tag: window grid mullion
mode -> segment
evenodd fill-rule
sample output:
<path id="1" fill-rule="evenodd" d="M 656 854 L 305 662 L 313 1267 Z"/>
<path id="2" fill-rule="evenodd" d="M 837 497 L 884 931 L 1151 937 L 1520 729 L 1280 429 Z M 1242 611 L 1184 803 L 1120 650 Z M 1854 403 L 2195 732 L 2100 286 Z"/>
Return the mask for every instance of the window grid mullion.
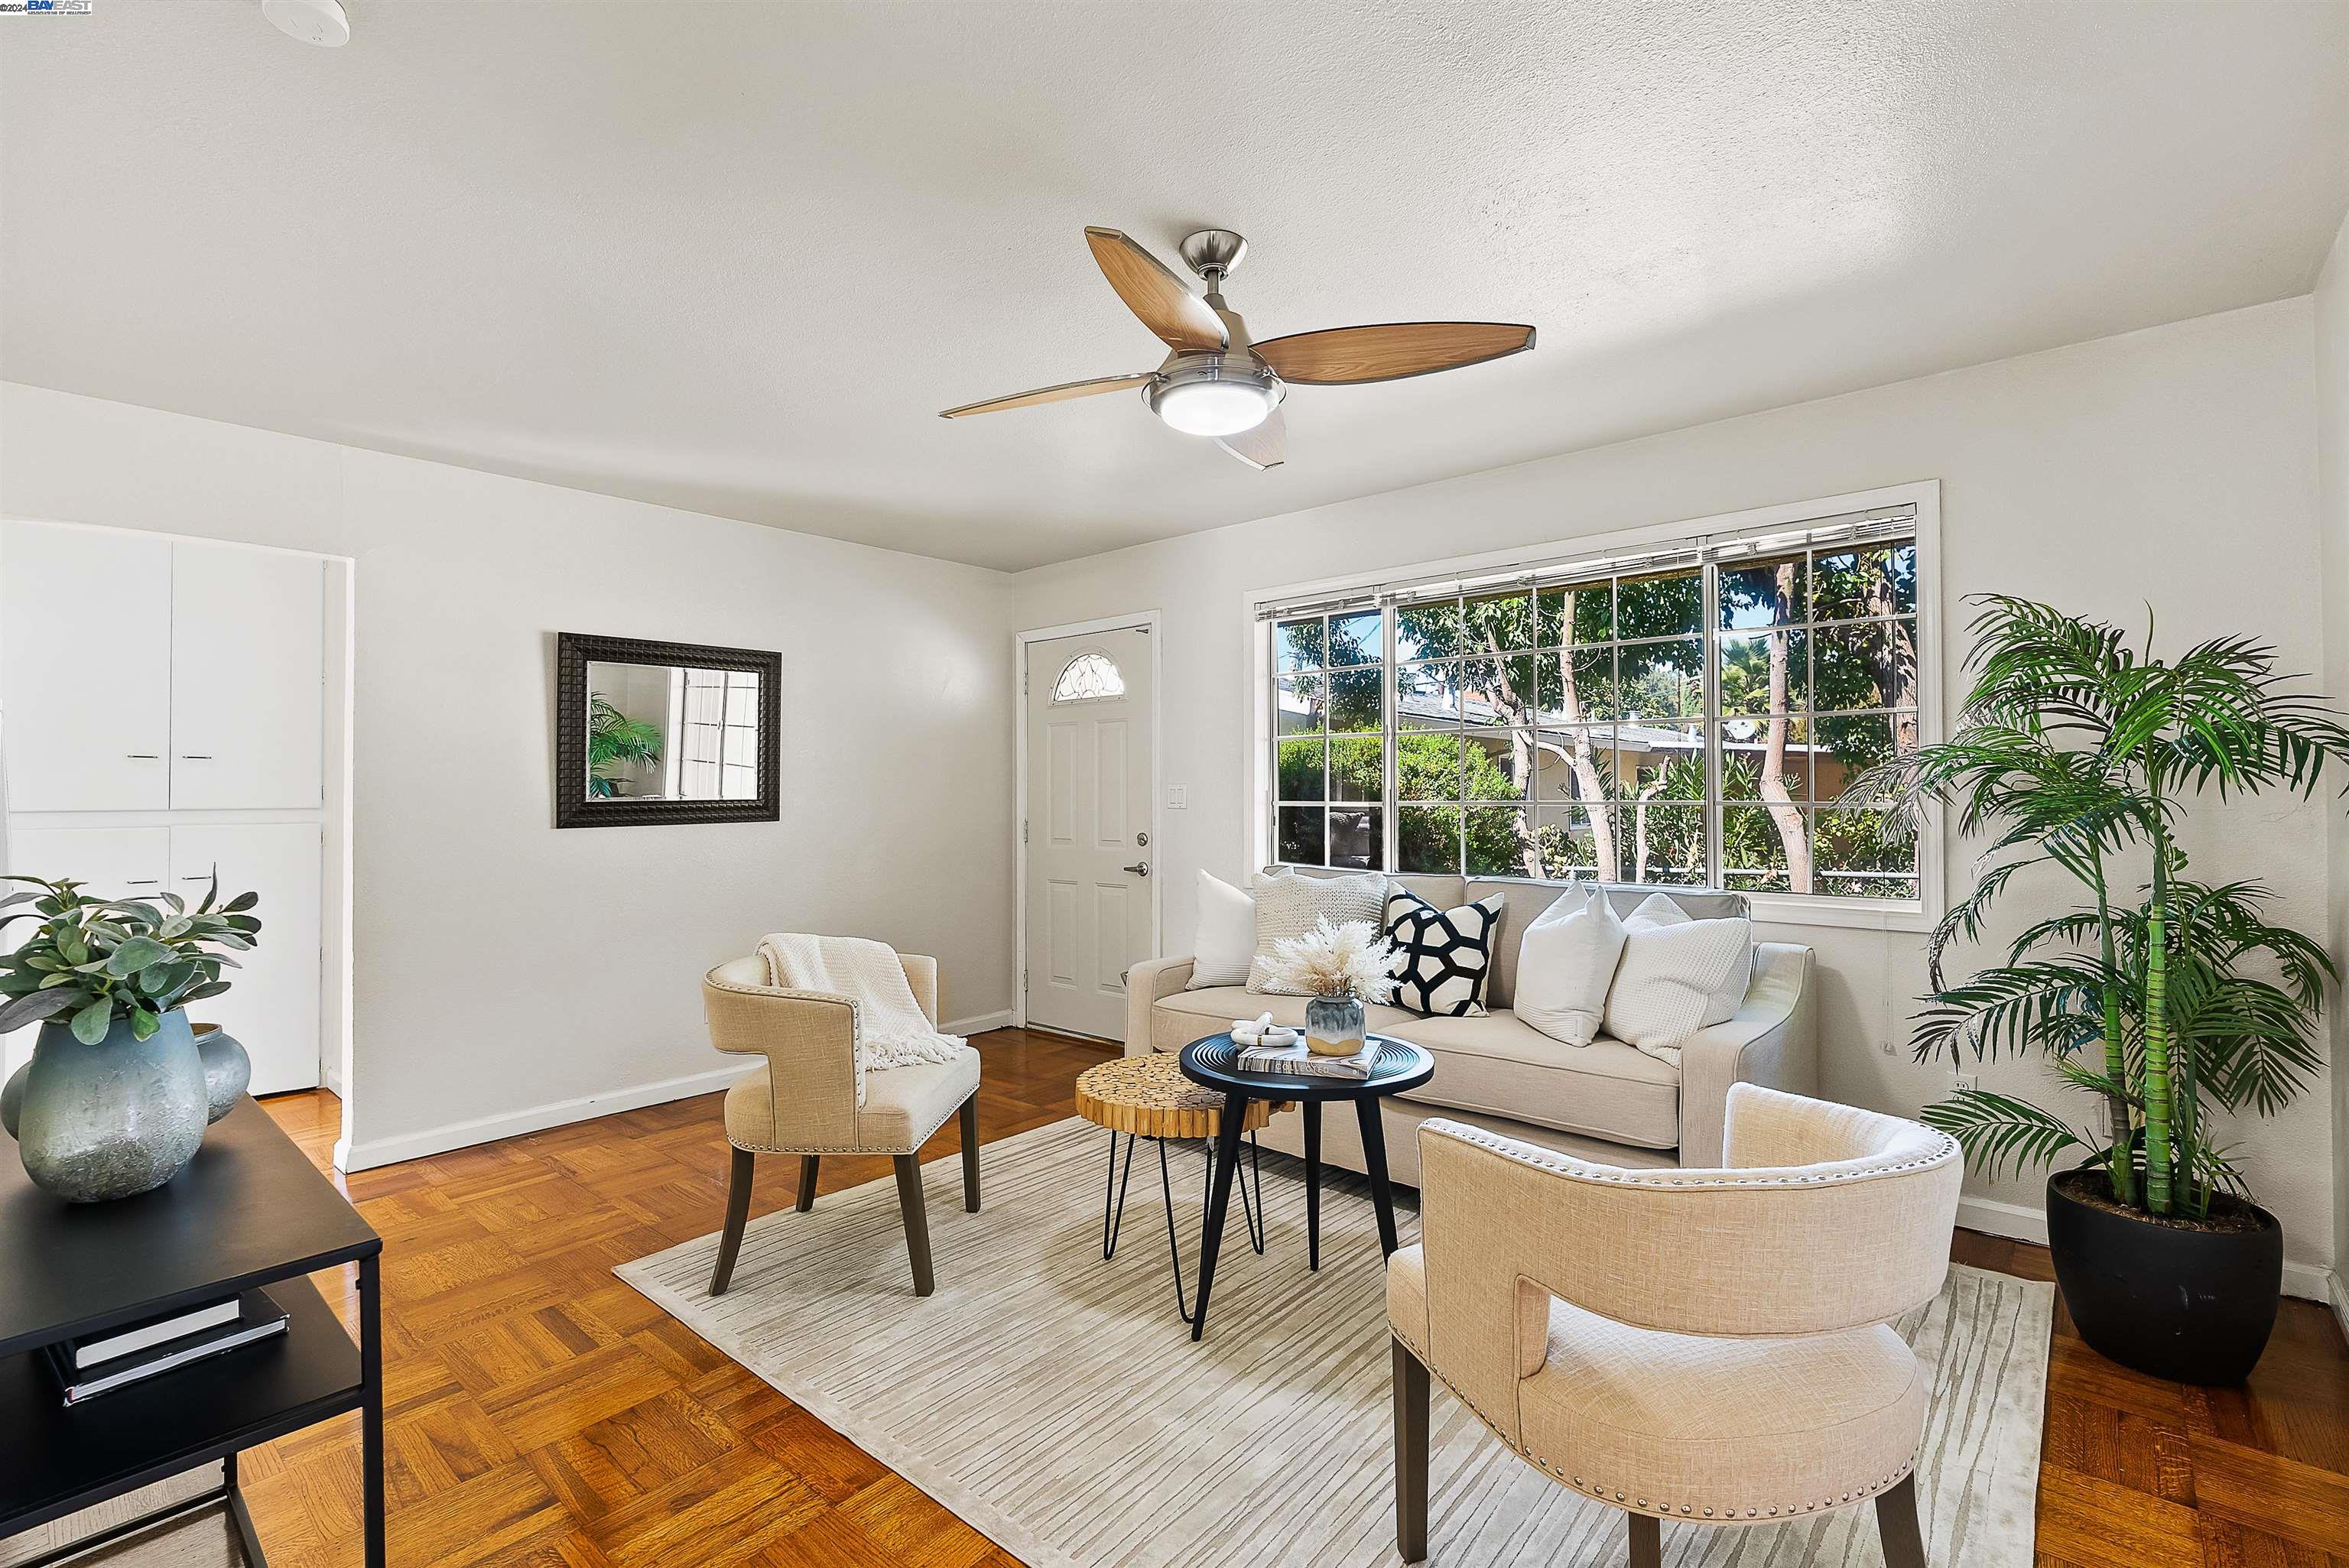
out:
<path id="1" fill-rule="evenodd" d="M 1326 613 L 1319 617 L 1321 628 L 1321 698 L 1322 800 L 1321 805 L 1322 851 L 1319 864 L 1334 870 L 1332 799 L 1335 785 L 1331 774 L 1330 727 L 1333 721 L 1331 707 L 1334 687 L 1332 652 L 1330 643 L 1330 615 Z"/>
<path id="2" fill-rule="evenodd" d="M 1381 608 L 1381 697 L 1382 776 L 1381 787 L 1382 863 L 1391 875 L 1399 872 L 1399 680 L 1397 633 L 1398 607 L 1390 604 Z"/>
<path id="3" fill-rule="evenodd" d="M 1719 569 L 1709 552 L 1702 568 L 1702 608 L 1703 636 L 1701 645 L 1701 687 L 1702 729 L 1705 758 L 1705 859 L 1707 885 L 1723 886 L 1721 734 L 1720 714 Z"/>

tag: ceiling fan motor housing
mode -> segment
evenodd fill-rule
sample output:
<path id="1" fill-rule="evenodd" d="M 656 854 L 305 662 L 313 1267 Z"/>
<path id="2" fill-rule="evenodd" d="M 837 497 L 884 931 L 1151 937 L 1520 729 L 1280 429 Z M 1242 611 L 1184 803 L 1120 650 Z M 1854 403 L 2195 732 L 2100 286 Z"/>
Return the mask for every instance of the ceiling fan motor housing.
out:
<path id="1" fill-rule="evenodd" d="M 1232 435 L 1261 424 L 1284 399 L 1287 388 L 1278 374 L 1251 350 L 1177 351 L 1143 390 L 1150 408 L 1170 426 L 1186 433 L 1208 436 Z"/>

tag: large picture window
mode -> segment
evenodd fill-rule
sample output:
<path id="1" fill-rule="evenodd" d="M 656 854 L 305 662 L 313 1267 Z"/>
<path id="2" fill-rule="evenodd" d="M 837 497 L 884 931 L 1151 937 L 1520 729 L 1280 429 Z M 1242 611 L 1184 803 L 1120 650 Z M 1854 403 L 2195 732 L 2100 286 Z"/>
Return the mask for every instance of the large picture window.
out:
<path id="1" fill-rule="evenodd" d="M 1268 609 L 1273 748 L 1269 859 L 1279 863 L 1544 880 L 1583 878 L 1844 899 L 1916 901 L 1921 892 L 1916 844 L 1873 811 L 1841 802 L 1852 778 L 1918 742 L 1920 706 L 1915 508 L 1902 507 L 1744 538 L 1696 540 L 1628 556 L 1377 587 L 1350 599 Z"/>

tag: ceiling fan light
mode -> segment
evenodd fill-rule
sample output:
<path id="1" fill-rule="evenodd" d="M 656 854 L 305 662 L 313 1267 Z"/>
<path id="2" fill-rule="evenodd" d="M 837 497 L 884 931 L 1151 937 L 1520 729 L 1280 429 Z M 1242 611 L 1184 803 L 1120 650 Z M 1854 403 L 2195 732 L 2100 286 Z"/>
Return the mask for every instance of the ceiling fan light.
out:
<path id="1" fill-rule="evenodd" d="M 1239 433 L 1261 424 L 1270 414 L 1274 401 L 1268 388 L 1253 383 L 1235 381 L 1195 381 L 1166 387 L 1152 401 L 1155 411 L 1169 426 L 1184 433 L 1206 437 L 1221 437 Z"/>
<path id="2" fill-rule="evenodd" d="M 1160 373 L 1144 391 L 1147 403 L 1169 427 L 1186 434 L 1214 438 L 1239 434 L 1262 424 L 1282 399 L 1284 389 L 1278 377 L 1252 360 L 1224 353 L 1187 356 Z"/>

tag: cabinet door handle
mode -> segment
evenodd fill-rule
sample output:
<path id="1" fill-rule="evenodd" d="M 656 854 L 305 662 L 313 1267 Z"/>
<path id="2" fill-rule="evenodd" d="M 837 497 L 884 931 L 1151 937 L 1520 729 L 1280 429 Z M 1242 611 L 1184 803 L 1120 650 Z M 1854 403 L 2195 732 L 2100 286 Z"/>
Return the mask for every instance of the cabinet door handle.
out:
<path id="1" fill-rule="evenodd" d="M 125 754 L 129 759 L 160 759 L 160 754 Z"/>
<path id="2" fill-rule="evenodd" d="M 139 886 L 160 885 L 162 879 L 135 879 L 128 882 L 125 885 L 133 886 Z"/>
<path id="3" fill-rule="evenodd" d="M 194 760 L 210 760 L 214 759 L 211 754 L 181 754 L 181 759 Z"/>

